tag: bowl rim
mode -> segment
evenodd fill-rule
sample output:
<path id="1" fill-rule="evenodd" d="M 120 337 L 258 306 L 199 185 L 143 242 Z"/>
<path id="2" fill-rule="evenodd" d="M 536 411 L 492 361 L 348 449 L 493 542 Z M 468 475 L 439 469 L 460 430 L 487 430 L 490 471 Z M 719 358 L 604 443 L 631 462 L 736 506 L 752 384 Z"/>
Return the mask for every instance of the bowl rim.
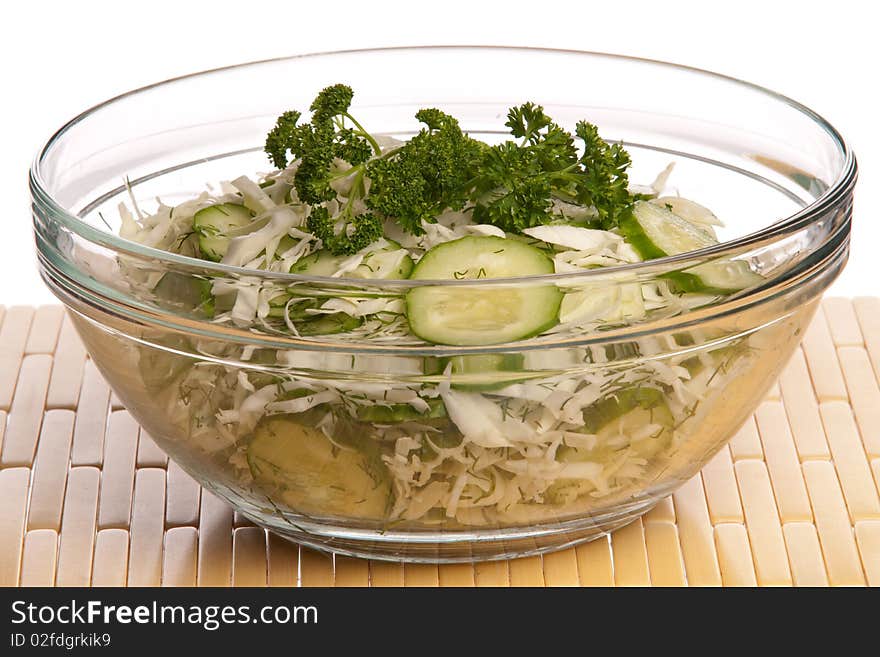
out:
<path id="1" fill-rule="evenodd" d="M 204 70 L 169 78 L 122 93 L 84 110 L 57 129 L 37 152 L 29 170 L 29 185 L 33 199 L 45 205 L 55 221 L 89 241 L 117 252 L 183 267 L 235 277 L 249 277 L 291 284 L 299 282 L 365 284 L 363 279 L 306 275 L 255 269 L 204 260 L 143 245 L 91 225 L 69 211 L 49 193 L 42 172 L 42 161 L 71 128 L 108 106 L 151 89 L 202 76 L 269 63 L 357 54 L 402 53 L 407 51 L 496 50 L 582 56 L 639 63 L 693 73 L 740 86 L 787 105 L 807 117 L 830 137 L 843 157 L 842 166 L 836 178 L 817 198 L 794 213 L 752 233 L 700 249 L 650 260 L 572 272 L 498 278 L 452 280 L 442 279 L 444 286 L 480 286 L 559 281 L 577 281 L 694 266 L 704 261 L 727 256 L 734 256 L 803 228 L 819 218 L 851 191 L 856 181 L 858 167 L 853 150 L 835 127 L 815 111 L 789 97 L 756 84 L 710 70 L 648 58 L 600 52 L 538 47 L 491 45 L 439 45 L 377 47 L 314 52 L 252 61 Z M 369 286 L 401 288 L 423 286 L 439 279 L 369 279 Z"/>

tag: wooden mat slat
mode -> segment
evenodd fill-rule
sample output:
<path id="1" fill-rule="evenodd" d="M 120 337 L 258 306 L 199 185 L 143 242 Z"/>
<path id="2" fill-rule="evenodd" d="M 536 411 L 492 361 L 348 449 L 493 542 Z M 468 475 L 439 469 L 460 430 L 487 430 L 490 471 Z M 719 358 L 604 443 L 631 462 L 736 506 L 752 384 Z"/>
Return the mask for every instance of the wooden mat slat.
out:
<path id="1" fill-rule="evenodd" d="M 123 529 L 115 528 L 98 530 L 95 543 L 92 576 L 92 586 L 99 587 L 125 586 L 129 578 L 129 532 Z"/>
<path id="2" fill-rule="evenodd" d="M 370 573 L 369 564 L 366 560 L 349 557 L 341 555 L 335 555 L 335 561 L 334 586 L 349 587 L 368 587 L 370 584 Z"/>
<path id="3" fill-rule="evenodd" d="M 797 348 L 793 356 L 780 374 L 780 382 L 787 419 L 795 442 L 798 455 L 801 461 L 809 459 L 830 459 L 830 453 L 819 414 L 817 402 L 802 348 Z M 761 458 L 760 454 L 753 458 Z"/>
<path id="4" fill-rule="evenodd" d="M 614 573 L 610 542 L 610 537 L 601 537 L 593 541 L 575 547 L 578 563 L 579 583 L 583 586 L 596 586 L 601 587 L 614 586 Z"/>
<path id="5" fill-rule="evenodd" d="M 453 564 L 443 564 L 438 567 L 438 578 L 439 586 L 446 587 L 475 587 L 475 573 L 472 565 L 468 563 L 455 563 Z M 338 570 L 338 556 L 337 558 L 337 577 L 336 584 L 339 585 Z M 574 579 L 576 580 L 576 570 Z"/>
<path id="6" fill-rule="evenodd" d="M 492 561 L 474 564 L 474 582 L 476 587 L 504 587 L 509 586 L 509 567 L 507 561 Z"/>
<path id="7" fill-rule="evenodd" d="M 849 394 L 849 404 L 843 403 L 851 406 L 857 420 L 865 450 L 870 457 L 880 456 L 880 389 L 866 351 L 860 347 L 843 347 L 838 349 L 838 356 L 841 363 Z"/>
<path id="8" fill-rule="evenodd" d="M 814 319 L 804 334 L 802 345 L 810 372 L 815 392 L 819 401 L 826 401 L 836 399 L 847 399 L 847 394 L 840 366 L 837 359 L 835 346 L 826 320 L 823 308 L 819 306 Z"/>
<path id="9" fill-rule="evenodd" d="M 86 359 L 86 352 L 69 318 L 65 317 L 61 327 L 54 357 L 54 363 L 46 403 L 46 408 L 77 408 L 79 399 Z"/>
<path id="10" fill-rule="evenodd" d="M 236 528 L 233 534 L 233 586 L 267 586 L 267 557 L 266 534 L 264 529 L 253 526 Z"/>
<path id="11" fill-rule="evenodd" d="M 75 413 L 70 410 L 57 409 L 46 411 L 43 423 L 38 447 L 33 469 L 33 477 L 28 515 L 28 529 L 45 529 L 60 530 L 64 497 L 68 479 L 69 456 L 75 417 Z"/>
<path id="12" fill-rule="evenodd" d="M 804 464 L 804 472 L 814 511 L 819 538 L 830 583 L 834 585 L 864 585 L 864 578 L 850 523 L 848 514 L 833 465 L 827 461 L 812 461 Z"/>
<path id="13" fill-rule="evenodd" d="M 0 465 L 7 467 L 21 466 L 30 467 L 34 460 L 45 404 L 52 362 L 52 356 L 43 354 L 27 355 L 22 360 L 18 381 L 7 420 L 7 427 L 0 455 Z"/>
<path id="14" fill-rule="evenodd" d="M 199 532 L 199 553 L 198 582 L 199 586 L 229 586 L 231 579 L 232 555 L 232 510 L 213 494 L 203 490 L 200 499 Z"/>
<path id="15" fill-rule="evenodd" d="M 96 468 L 88 466 L 72 467 L 68 475 L 60 533 L 56 582 L 57 586 L 86 586 L 90 584 L 94 552 L 97 510 L 100 481 L 100 471 Z"/>
<path id="16" fill-rule="evenodd" d="M 142 428 L 139 434 L 136 461 L 138 468 L 152 467 L 161 468 L 167 468 L 169 458 L 156 444 L 152 437 L 145 431 Z"/>
<path id="17" fill-rule="evenodd" d="M 641 519 L 607 537 L 557 553 L 508 561 L 435 565 L 371 561 L 314 552 L 256 527 L 210 492 L 205 492 L 137 426 L 89 360 L 70 322 L 57 306 L 0 308 L 0 500 L 0 585 L 85 585 L 454 586 L 624 586 L 880 585 L 880 298 L 838 299 L 825 299 L 804 340 L 756 412 L 703 470 Z"/>
<path id="18" fill-rule="evenodd" d="M 850 299 L 830 297 L 824 299 L 822 304 L 828 324 L 833 343 L 838 347 L 845 346 L 862 346 L 864 342 L 853 304 Z"/>
<path id="19" fill-rule="evenodd" d="M 25 538 L 20 577 L 20 586 L 47 587 L 54 585 L 57 553 L 57 542 L 58 536 L 56 530 L 46 529 L 37 529 L 26 532 Z"/>
<path id="20" fill-rule="evenodd" d="M 288 587 L 295 587 L 298 583 L 299 561 L 299 547 L 275 534 L 269 533 L 267 554 L 268 566 L 268 573 L 267 580 L 269 586 Z"/>
<path id="21" fill-rule="evenodd" d="M 855 533 L 858 547 L 869 586 L 880 586 L 880 521 L 874 520 L 856 522 Z"/>
<path id="22" fill-rule="evenodd" d="M 734 435 L 729 442 L 729 446 L 734 462 L 743 459 L 763 459 L 764 457 L 760 439 L 754 416 L 750 416 Z"/>
<path id="23" fill-rule="evenodd" d="M 843 402 L 825 402 L 820 407 L 822 418 L 830 443 L 834 464 L 852 522 L 865 519 L 880 518 L 880 498 L 865 454 L 862 450 L 862 443 L 849 405 Z"/>
<path id="24" fill-rule="evenodd" d="M 537 556 L 514 559 L 509 562 L 509 580 L 511 586 L 545 586 L 542 559 L 541 555 Z"/>
<path id="25" fill-rule="evenodd" d="M 853 300 L 853 305 L 860 327 L 866 349 L 870 357 L 876 377 L 880 378 L 880 298 L 872 297 L 858 297 Z"/>
<path id="26" fill-rule="evenodd" d="M 816 528 L 812 523 L 789 523 L 783 526 L 783 530 L 794 586 L 828 586 L 829 582 L 823 559 Z"/>
<path id="27" fill-rule="evenodd" d="M 675 523 L 675 511 L 672 497 L 670 496 L 660 500 L 652 509 L 645 514 L 644 519 L 645 522 L 666 522 Z"/>
<path id="28" fill-rule="evenodd" d="M 651 582 L 643 522 L 641 518 L 612 533 L 611 542 L 615 583 L 616 586 L 649 586 Z"/>
<path id="29" fill-rule="evenodd" d="M 109 401 L 109 387 L 90 359 L 84 366 L 80 398 L 78 403 L 71 456 L 71 466 L 84 465 L 100 466 L 103 460 L 104 452 L 105 433 L 107 429 Z"/>
<path id="30" fill-rule="evenodd" d="M 63 306 L 57 305 L 38 306 L 33 316 L 32 323 L 24 350 L 24 354 L 54 354 L 59 332 L 64 318 Z"/>
<path id="31" fill-rule="evenodd" d="M 686 578 L 677 528 L 674 524 L 665 522 L 646 522 L 644 526 L 644 538 L 647 550 L 650 576 L 652 585 L 665 587 L 682 586 L 686 584 Z"/>
<path id="32" fill-rule="evenodd" d="M 35 310 L 30 307 L 16 306 L 5 309 L 0 318 L 1 322 L 0 327 L 0 409 L 8 410 L 12 402 L 21 362 Z"/>
<path id="33" fill-rule="evenodd" d="M 705 465 L 701 473 L 711 521 L 714 524 L 735 522 L 742 523 L 744 519 L 743 512 L 729 449 L 725 446 Z M 657 518 L 653 511 L 645 517 L 648 522 Z M 666 521 L 674 523 L 674 516 Z"/>
<path id="34" fill-rule="evenodd" d="M 0 471 L 0 529 L 0 586 L 14 586 L 19 579 L 21 558 L 27 508 L 27 501 L 30 472 L 29 468 L 6 468 Z"/>
<path id="35" fill-rule="evenodd" d="M 160 468 L 144 468 L 137 471 L 135 483 L 130 532 L 131 536 L 129 557 L 128 584 L 132 586 L 157 586 L 161 584 L 162 563 L 163 559 L 162 554 L 164 536 L 165 482 L 165 471 Z"/>
<path id="36" fill-rule="evenodd" d="M 756 574 L 748 535 L 744 525 L 737 523 L 723 523 L 715 526 L 714 535 L 723 585 L 732 587 L 757 586 Z"/>
<path id="37" fill-rule="evenodd" d="M 167 470 L 166 491 L 166 503 L 165 522 L 167 527 L 188 526 L 197 527 L 199 522 L 199 511 L 201 492 L 201 486 L 173 461 L 169 461 Z"/>
<path id="38" fill-rule="evenodd" d="M 791 576 L 778 512 L 767 468 L 764 462 L 750 459 L 738 462 L 735 468 L 743 502 L 746 520 L 746 526 L 750 540 L 757 579 L 759 585 L 783 585 L 791 583 Z"/>
<path id="39" fill-rule="evenodd" d="M 101 493 L 99 502 L 98 525 L 99 529 L 112 528 L 129 528 L 132 514 L 132 503 L 136 470 L 135 463 L 139 426 L 126 411 L 118 411 L 113 413 L 108 423 L 103 460 Z"/>
<path id="40" fill-rule="evenodd" d="M 562 550 L 553 553 L 545 554 L 542 559 L 544 574 L 545 585 L 553 587 L 558 586 L 576 586 L 579 580 L 577 558 L 574 550 Z M 467 564 L 455 564 L 459 571 L 465 571 L 461 574 L 460 579 L 470 583 L 456 585 L 473 585 L 473 567 L 461 568 Z M 443 570 L 449 566 L 441 566 L 441 584 L 443 580 Z M 469 576 L 467 570 L 471 572 Z"/>
<path id="41" fill-rule="evenodd" d="M 804 482 L 796 449 L 783 404 L 776 402 L 763 402 L 756 411 L 755 417 L 776 502 L 779 518 L 782 523 L 812 520 L 812 513 Z"/>
<path id="42" fill-rule="evenodd" d="M 327 587 L 333 585 L 333 556 L 304 547 L 300 549 L 299 563 L 300 565 L 300 583 L 302 587 Z"/>
<path id="43" fill-rule="evenodd" d="M 183 586 L 192 587 L 197 584 L 198 560 L 198 529 L 190 526 L 179 526 L 168 529 L 165 534 L 163 555 L 162 586 L 167 587 Z"/>
<path id="44" fill-rule="evenodd" d="M 371 586 L 384 587 L 399 587 L 404 586 L 404 573 L 403 564 L 397 562 L 369 561 L 370 578 Z"/>
<path id="45" fill-rule="evenodd" d="M 687 482 L 673 494 L 677 524 L 679 529 L 680 541 L 689 584 L 693 586 L 719 586 L 722 582 L 716 554 L 713 531 L 701 478 L 697 476 Z"/>

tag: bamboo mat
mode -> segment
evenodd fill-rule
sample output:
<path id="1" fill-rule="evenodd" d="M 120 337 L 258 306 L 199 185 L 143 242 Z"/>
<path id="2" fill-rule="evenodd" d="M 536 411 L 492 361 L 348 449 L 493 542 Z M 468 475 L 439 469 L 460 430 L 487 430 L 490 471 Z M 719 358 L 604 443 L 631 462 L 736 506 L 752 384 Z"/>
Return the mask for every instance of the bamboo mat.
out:
<path id="1" fill-rule="evenodd" d="M 785 585 L 880 585 L 880 298 L 828 298 L 806 334 L 802 345 L 758 410 L 702 472 L 641 519 L 603 539 L 541 557 L 478 564 L 406 565 L 327 556 L 292 544 L 253 526 L 200 487 L 163 454 L 126 412 L 95 369 L 59 306 L 0 308 L 0 585 L 46 586 L 167 585 L 334 586 Z"/>

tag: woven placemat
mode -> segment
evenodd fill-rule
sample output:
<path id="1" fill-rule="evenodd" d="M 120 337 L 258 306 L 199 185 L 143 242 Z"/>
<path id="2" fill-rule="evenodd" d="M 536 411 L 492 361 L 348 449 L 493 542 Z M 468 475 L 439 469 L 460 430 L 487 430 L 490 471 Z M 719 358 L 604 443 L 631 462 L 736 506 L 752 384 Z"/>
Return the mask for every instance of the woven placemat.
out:
<path id="1" fill-rule="evenodd" d="M 89 359 L 60 306 L 0 308 L 0 586 L 202 585 L 299 586 L 818 585 L 880 585 L 880 298 L 828 298 L 794 356 L 755 414 L 699 475 L 641 519 L 603 539 L 545 556 L 472 565 L 406 565 L 326 555 L 299 547 L 254 526 L 199 486 L 163 454 L 125 411 Z"/>

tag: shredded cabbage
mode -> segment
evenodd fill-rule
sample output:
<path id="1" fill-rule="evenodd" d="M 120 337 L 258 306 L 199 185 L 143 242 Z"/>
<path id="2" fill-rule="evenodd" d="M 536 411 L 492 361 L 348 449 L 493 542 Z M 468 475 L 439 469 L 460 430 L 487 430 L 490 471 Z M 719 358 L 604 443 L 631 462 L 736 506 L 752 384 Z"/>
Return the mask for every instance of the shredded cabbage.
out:
<path id="1" fill-rule="evenodd" d="M 182 368 L 174 376 L 176 391 L 167 402 L 168 417 L 185 431 L 185 440 L 233 470 L 242 486 L 254 484 L 246 455 L 251 435 L 265 417 L 281 415 L 320 430 L 337 448 L 352 449 L 352 440 L 369 456 L 370 472 L 390 480 L 389 520 L 485 525 L 560 517 L 636 487 L 680 444 L 710 390 L 735 376 L 744 350 L 734 343 L 688 353 L 686 346 L 646 337 L 634 342 L 629 360 L 599 347 L 525 351 L 518 368 L 523 374 L 488 390 L 465 390 L 455 385 L 453 362 L 442 362 L 428 375 L 421 358 L 351 355 L 343 351 L 282 350 L 271 354 L 272 371 L 246 370 L 220 362 L 227 356 L 207 341 L 194 346 L 212 359 Z M 389 222 L 385 238 L 338 262 L 329 277 L 341 279 L 363 270 L 364 285 L 322 296 L 306 283 L 283 287 L 256 276 L 214 277 L 208 287 L 214 307 L 213 322 L 300 336 L 307 322 L 343 317 L 355 320 L 336 339 L 384 344 L 412 343 L 402 296 L 368 288 L 369 278 L 390 278 L 407 257 L 417 262 L 433 246 L 470 235 L 508 236 L 498 226 L 474 224 L 467 211 L 448 211 L 423 224 L 421 234 L 404 233 Z M 193 255 L 193 216 L 202 208 L 222 203 L 242 203 L 255 214 L 252 226 L 231 238 L 222 263 L 283 273 L 321 248 L 318 240 L 305 227 L 306 208 L 298 200 L 290 182 L 296 163 L 287 169 L 266 175 L 262 185 L 243 177 L 221 184 L 219 194 L 206 193 L 173 207 L 159 202 L 152 214 L 120 205 L 121 236 L 148 246 Z M 685 311 L 713 300 L 710 294 L 680 293 L 664 278 L 645 282 L 626 274 L 594 284 L 562 279 L 559 324 L 547 333 L 594 331 Z M 639 255 L 620 233 L 570 224 L 596 218 L 596 210 L 556 200 L 550 212 L 568 222 L 537 226 L 522 231 L 552 257 L 557 274 L 641 261 Z M 710 230 L 721 223 L 708 209 L 679 196 L 658 196 L 666 187 L 671 165 L 644 192 L 679 216 Z M 123 273 L 141 289 L 156 291 L 162 277 L 126 266 Z M 332 182 L 337 193 L 344 197 L 353 182 L 343 175 Z M 251 346 L 237 357 L 250 362 L 258 357 Z M 167 365 L 142 361 L 144 373 Z M 400 142 L 382 137 L 382 148 L 395 148 Z M 699 345 L 711 338 L 693 332 L 690 337 Z M 681 356 L 655 358 L 679 349 Z M 626 407 L 627 394 L 638 400 Z"/>

